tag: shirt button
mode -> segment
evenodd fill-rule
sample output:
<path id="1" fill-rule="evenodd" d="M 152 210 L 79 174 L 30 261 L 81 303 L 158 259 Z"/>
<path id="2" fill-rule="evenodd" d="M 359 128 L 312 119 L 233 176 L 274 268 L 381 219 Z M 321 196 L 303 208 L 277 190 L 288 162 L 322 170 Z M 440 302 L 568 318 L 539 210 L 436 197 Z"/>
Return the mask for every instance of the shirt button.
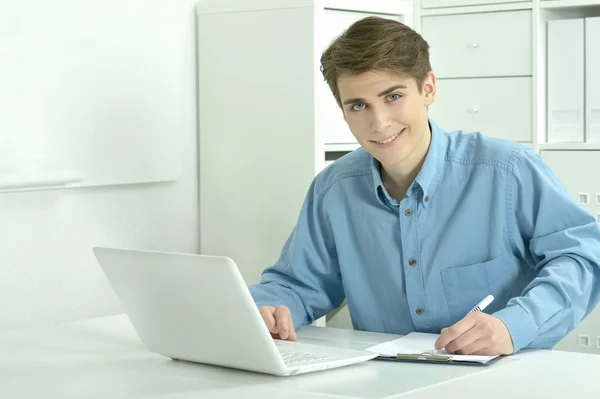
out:
<path id="1" fill-rule="evenodd" d="M 409 209 L 408 208 L 405 212 L 406 217 L 407 216 L 411 216 L 412 215 L 412 211 Z"/>
<path id="2" fill-rule="evenodd" d="M 422 315 L 423 313 L 423 309 L 419 308 L 417 309 L 416 310 L 416 314 L 418 315 Z"/>
<path id="3" fill-rule="evenodd" d="M 410 266 L 414 266 L 416 264 L 416 260 L 414 259 L 410 259 L 408 263 L 409 263 Z"/>
<path id="4" fill-rule="evenodd" d="M 424 199 L 425 202 L 429 202 L 430 198 L 429 196 L 426 196 Z"/>

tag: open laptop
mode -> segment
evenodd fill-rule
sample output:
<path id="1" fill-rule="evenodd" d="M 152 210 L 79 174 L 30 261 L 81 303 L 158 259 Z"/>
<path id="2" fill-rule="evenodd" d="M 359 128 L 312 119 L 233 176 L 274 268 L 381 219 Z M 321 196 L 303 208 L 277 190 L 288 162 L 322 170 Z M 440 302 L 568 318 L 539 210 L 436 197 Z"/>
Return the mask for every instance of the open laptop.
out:
<path id="1" fill-rule="evenodd" d="M 224 257 L 139 250 L 94 247 L 93 251 L 109 282 L 116 293 L 142 342 L 150 351 L 175 359 L 209 364 L 277 375 L 286 376 L 349 365 L 373 359 L 377 354 L 366 351 L 316 345 L 278 340 L 272 338 L 235 263 L 230 258 Z"/>

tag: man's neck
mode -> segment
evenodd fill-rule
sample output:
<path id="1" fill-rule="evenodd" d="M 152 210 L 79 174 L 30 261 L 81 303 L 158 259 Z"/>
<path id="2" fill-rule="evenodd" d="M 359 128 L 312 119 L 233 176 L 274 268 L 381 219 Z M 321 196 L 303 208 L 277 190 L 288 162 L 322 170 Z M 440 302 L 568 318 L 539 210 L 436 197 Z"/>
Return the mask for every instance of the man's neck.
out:
<path id="1" fill-rule="evenodd" d="M 409 157 L 399 164 L 382 167 L 382 178 L 385 186 L 390 195 L 398 200 L 402 200 L 411 184 L 413 183 L 421 169 L 427 154 L 431 140 L 431 132 L 428 123 L 426 126 L 427 131 L 423 135 L 423 137 Z"/>

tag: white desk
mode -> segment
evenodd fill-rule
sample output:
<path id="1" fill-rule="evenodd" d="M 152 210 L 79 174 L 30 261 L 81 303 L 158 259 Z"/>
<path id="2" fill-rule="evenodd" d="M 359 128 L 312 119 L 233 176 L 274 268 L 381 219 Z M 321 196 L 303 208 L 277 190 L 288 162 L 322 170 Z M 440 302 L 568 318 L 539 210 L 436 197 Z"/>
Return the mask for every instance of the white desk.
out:
<path id="1" fill-rule="evenodd" d="M 453 397 L 485 399 L 530 398 L 597 398 L 600 392 L 600 356 L 556 351 L 528 351 L 503 359 L 488 367 L 385 362 L 373 361 L 348 367 L 290 377 L 278 377 L 171 360 L 148 352 L 142 345 L 126 317 L 121 315 L 62 324 L 36 329 L 25 329 L 0 333 L 0 398 L 135 398 L 144 397 L 177 399 L 188 398 L 219 399 L 276 398 L 280 399 L 333 398 L 414 398 Z M 299 331 L 299 339 L 308 342 L 362 348 L 391 339 L 396 336 L 307 326 Z"/>

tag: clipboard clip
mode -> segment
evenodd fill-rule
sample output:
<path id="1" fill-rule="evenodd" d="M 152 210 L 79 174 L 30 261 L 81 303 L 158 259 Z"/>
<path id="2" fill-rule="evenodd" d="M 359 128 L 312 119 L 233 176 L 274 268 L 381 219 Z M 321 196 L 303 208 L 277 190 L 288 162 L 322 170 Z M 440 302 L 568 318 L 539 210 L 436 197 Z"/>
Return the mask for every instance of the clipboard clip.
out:
<path id="1" fill-rule="evenodd" d="M 436 362 L 442 361 L 449 362 L 452 360 L 452 356 L 448 355 L 438 355 L 428 352 L 417 354 L 398 354 L 394 357 L 398 360 L 411 360 L 434 361 L 438 361 Z"/>
<path id="2" fill-rule="evenodd" d="M 395 360 L 414 360 L 423 361 L 446 362 L 452 362 L 452 356 L 448 355 L 441 355 L 435 354 L 431 352 L 423 352 L 416 354 L 405 354 L 399 353 L 395 355 L 387 355 L 389 356 L 382 355 L 378 357 L 382 359 Z"/>

